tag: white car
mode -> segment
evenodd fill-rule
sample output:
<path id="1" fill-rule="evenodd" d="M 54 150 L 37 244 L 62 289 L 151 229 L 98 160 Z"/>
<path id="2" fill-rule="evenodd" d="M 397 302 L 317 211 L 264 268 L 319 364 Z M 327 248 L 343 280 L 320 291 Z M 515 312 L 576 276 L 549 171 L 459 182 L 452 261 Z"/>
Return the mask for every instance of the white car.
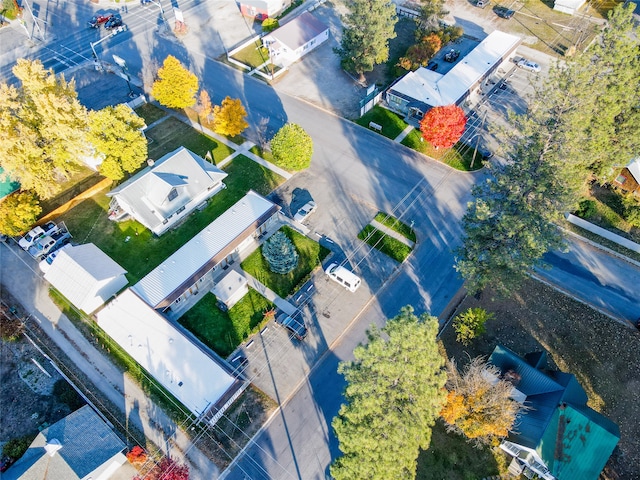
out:
<path id="1" fill-rule="evenodd" d="M 537 73 L 538 73 L 542 70 L 538 64 L 524 58 L 523 58 L 517 62 L 517 66 L 525 70 Z"/>
<path id="2" fill-rule="evenodd" d="M 42 226 L 36 226 L 25 235 L 19 241 L 19 246 L 25 250 L 29 250 L 29 249 L 35 242 L 37 240 L 47 234 L 49 235 L 58 231 L 59 230 L 56 224 L 52 222 L 48 222 Z"/>
<path id="3" fill-rule="evenodd" d="M 317 205 L 313 201 L 309 201 L 302 207 L 298 210 L 294 216 L 294 220 L 301 223 L 309 217 L 317 209 Z"/>
<path id="4" fill-rule="evenodd" d="M 355 292 L 359 288 L 361 281 L 359 277 L 345 267 L 333 262 L 325 269 L 325 273 L 333 280 L 346 288 L 349 292 Z"/>
<path id="5" fill-rule="evenodd" d="M 70 246 L 70 244 L 66 244 L 68 245 L 65 245 L 59 249 L 49 254 L 39 263 L 39 267 L 42 272 L 45 273 L 48 271 L 51 265 L 59 253 L 66 248 Z"/>

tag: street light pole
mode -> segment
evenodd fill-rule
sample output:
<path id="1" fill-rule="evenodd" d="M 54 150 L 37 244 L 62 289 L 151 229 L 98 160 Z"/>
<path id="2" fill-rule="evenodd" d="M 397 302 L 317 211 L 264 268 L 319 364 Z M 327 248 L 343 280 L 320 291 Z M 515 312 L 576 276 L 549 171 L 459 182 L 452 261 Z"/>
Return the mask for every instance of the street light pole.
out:
<path id="1" fill-rule="evenodd" d="M 98 71 L 103 71 L 104 68 L 96 52 L 94 47 L 114 36 L 121 32 L 126 30 L 126 26 L 121 26 L 116 28 L 113 32 L 101 39 L 95 42 L 90 42 L 90 45 L 96 66 Z"/>

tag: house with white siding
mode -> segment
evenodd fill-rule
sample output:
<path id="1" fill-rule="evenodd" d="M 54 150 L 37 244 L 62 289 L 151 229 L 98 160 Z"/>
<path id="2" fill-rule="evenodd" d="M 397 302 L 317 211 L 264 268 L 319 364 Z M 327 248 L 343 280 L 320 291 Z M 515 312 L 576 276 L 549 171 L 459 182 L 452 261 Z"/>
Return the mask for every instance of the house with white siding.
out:
<path id="1" fill-rule="evenodd" d="M 271 61 L 274 64 L 281 67 L 287 67 L 329 39 L 329 28 L 309 12 L 305 12 L 294 19 L 262 38 L 263 46 L 268 49 Z"/>

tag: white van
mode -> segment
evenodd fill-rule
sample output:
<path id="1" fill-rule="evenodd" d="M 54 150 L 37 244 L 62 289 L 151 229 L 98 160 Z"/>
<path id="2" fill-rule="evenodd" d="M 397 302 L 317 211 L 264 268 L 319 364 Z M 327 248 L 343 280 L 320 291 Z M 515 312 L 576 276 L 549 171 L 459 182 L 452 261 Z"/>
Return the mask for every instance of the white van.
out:
<path id="1" fill-rule="evenodd" d="M 347 269 L 343 266 L 341 266 L 337 263 L 332 263 L 325 269 L 325 273 L 332 279 L 343 286 L 351 292 L 355 292 L 361 284 L 361 281 L 359 277 Z"/>

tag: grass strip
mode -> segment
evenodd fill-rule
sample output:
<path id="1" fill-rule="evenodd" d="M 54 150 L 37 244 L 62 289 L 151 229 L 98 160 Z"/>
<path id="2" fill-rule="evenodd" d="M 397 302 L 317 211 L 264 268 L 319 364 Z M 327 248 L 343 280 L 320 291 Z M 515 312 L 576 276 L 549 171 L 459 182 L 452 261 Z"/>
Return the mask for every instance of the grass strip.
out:
<path id="1" fill-rule="evenodd" d="M 406 259 L 411 252 L 411 248 L 394 238 L 389 236 L 370 225 L 366 225 L 357 237 L 369 245 L 377 249 L 391 258 L 401 263 Z"/>
<path id="2" fill-rule="evenodd" d="M 374 219 L 388 228 L 400 234 L 415 243 L 416 241 L 416 236 L 415 232 L 412 228 L 401 221 L 395 217 L 389 214 L 382 212 L 378 212 Z"/>

